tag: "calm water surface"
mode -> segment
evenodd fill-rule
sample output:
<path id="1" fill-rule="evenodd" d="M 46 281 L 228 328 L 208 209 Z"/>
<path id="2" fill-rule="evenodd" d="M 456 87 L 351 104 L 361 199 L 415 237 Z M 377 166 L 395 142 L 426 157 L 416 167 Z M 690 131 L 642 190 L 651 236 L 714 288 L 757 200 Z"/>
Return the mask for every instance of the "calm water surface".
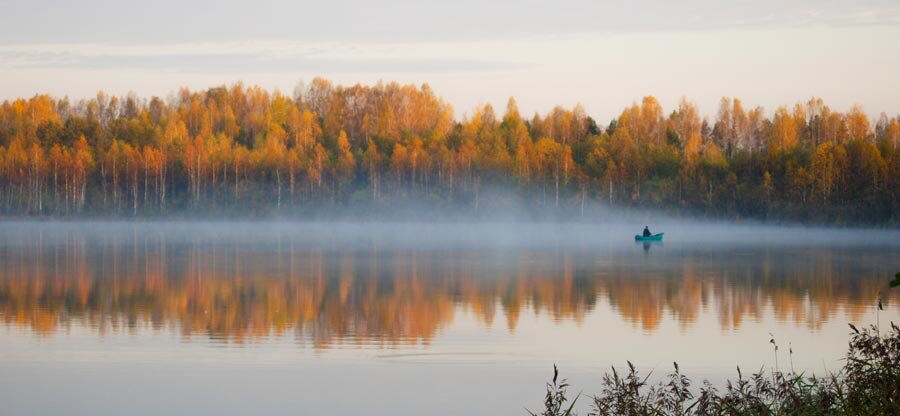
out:
<path id="1" fill-rule="evenodd" d="M 579 391 L 596 392 L 601 372 L 630 360 L 643 370 L 666 374 L 676 360 L 687 375 L 720 383 L 739 365 L 749 369 L 775 365 L 769 333 L 781 346 L 778 365 L 816 373 L 839 367 L 846 346 L 848 322 L 862 325 L 900 319 L 900 290 L 887 291 L 887 280 L 900 269 L 900 232 L 672 224 L 660 226 L 667 236 L 664 244 L 634 244 L 632 235 L 644 225 L 519 224 L 58 223 L 2 223 L 0 229 L 0 413 L 5 415 L 102 414 L 525 414 L 522 405 L 537 410 L 554 362 Z M 886 309 L 876 315 L 875 303 L 881 290 Z"/>

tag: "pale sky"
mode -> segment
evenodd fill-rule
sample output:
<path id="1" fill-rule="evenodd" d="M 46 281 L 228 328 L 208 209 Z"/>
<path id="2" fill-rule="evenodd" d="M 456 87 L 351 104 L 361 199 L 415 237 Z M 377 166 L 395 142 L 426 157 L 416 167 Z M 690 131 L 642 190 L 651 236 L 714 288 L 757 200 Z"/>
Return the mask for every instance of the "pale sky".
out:
<path id="1" fill-rule="evenodd" d="M 587 1 L 579 0 L 535 1 L 331 0 L 318 2 L 234 1 L 124 1 L 0 0 L 0 100 L 43 93 L 78 98 L 93 96 L 99 90 L 118 95 L 132 91 L 143 96 L 166 96 L 183 86 L 198 89 L 240 81 L 290 93 L 298 83 L 319 75 L 344 84 L 390 81 L 431 85 L 461 116 L 483 103 L 492 103 L 501 113 L 509 96 L 515 96 L 523 113 L 548 112 L 555 104 L 569 107 L 581 102 L 589 114 L 603 124 L 644 95 L 655 95 L 669 112 L 683 95 L 698 103 L 703 114 L 714 115 L 721 96 L 738 96 L 749 106 L 762 105 L 770 115 L 777 106 L 820 96 L 837 111 L 859 102 L 873 117 L 881 112 L 900 114 L 900 1 L 738 1 L 694 0 Z"/>

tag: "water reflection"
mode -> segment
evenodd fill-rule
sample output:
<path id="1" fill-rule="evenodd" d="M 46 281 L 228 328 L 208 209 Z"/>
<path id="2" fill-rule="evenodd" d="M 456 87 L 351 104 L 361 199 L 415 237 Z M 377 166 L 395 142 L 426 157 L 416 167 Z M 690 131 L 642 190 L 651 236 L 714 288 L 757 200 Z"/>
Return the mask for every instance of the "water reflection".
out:
<path id="1" fill-rule="evenodd" d="M 505 318 L 508 331 L 516 331 L 520 315 L 529 311 L 579 323 L 601 303 L 613 309 L 619 317 L 646 332 L 655 332 L 666 314 L 684 328 L 694 325 L 700 312 L 713 310 L 722 331 L 736 331 L 748 319 L 760 320 L 768 307 L 776 320 L 814 331 L 841 311 L 853 318 L 870 309 L 886 283 L 883 271 L 892 249 L 746 246 L 737 248 L 644 244 L 638 250 L 572 246 L 551 248 L 381 247 L 377 244 L 312 243 L 291 238 L 248 242 L 241 239 L 167 238 L 165 234 L 152 233 L 100 238 L 69 232 L 0 246 L 0 321 L 46 337 L 75 326 L 95 329 L 101 336 L 111 331 L 143 331 L 148 329 L 177 328 L 185 339 L 198 336 L 233 344 L 268 336 L 293 336 L 322 349 L 340 343 L 372 343 L 386 346 L 429 341 L 454 322 L 454 316 L 464 310 L 489 327 L 498 315 Z M 883 295 L 887 305 L 896 305 L 896 291 Z"/>
<path id="2" fill-rule="evenodd" d="M 636 241 L 635 244 L 643 245 L 642 246 L 645 253 L 649 253 L 652 246 L 660 246 L 662 245 L 662 241 Z"/>

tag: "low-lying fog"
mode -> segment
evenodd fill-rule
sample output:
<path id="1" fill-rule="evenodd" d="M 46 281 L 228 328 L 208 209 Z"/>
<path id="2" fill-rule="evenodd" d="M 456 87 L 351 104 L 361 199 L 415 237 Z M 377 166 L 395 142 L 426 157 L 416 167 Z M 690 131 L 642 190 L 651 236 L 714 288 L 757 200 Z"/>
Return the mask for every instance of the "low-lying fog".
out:
<path id="1" fill-rule="evenodd" d="M 53 243 L 55 239 L 79 238 L 89 241 L 116 241 L 126 245 L 131 240 L 162 239 L 169 243 L 187 242 L 200 243 L 225 243 L 234 242 L 260 244 L 277 243 L 289 241 L 336 249 L 357 247 L 366 249 L 375 243 L 380 249 L 469 247 L 502 248 L 604 247 L 634 244 L 634 236 L 648 226 L 653 233 L 665 233 L 663 244 L 693 245 L 844 246 L 900 246 L 900 231 L 889 229 L 869 229 L 758 225 L 736 225 L 731 223 L 667 220 L 656 222 L 649 220 L 615 223 L 529 222 L 291 222 L 162 221 L 120 222 L 93 221 L 87 222 L 0 222 L 0 244 L 7 245 Z"/>

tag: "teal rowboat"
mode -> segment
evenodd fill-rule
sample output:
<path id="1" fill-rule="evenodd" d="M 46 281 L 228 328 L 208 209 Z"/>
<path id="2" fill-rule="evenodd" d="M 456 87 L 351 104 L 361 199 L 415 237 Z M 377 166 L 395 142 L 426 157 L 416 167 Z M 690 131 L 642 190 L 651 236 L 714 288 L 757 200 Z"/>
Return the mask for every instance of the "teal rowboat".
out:
<path id="1" fill-rule="evenodd" d="M 662 241 L 664 234 L 665 233 L 658 233 L 647 237 L 640 235 L 635 235 L 635 241 Z"/>

